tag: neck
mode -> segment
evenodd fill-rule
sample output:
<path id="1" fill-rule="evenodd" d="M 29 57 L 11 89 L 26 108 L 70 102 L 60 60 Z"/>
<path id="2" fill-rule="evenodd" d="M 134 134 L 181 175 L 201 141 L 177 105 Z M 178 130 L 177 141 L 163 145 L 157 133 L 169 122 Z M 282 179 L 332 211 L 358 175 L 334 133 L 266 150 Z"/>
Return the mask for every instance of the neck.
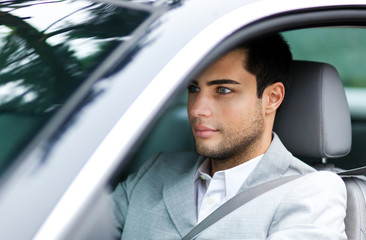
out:
<path id="1" fill-rule="evenodd" d="M 248 161 L 256 157 L 265 153 L 271 143 L 272 137 L 269 137 L 268 140 L 260 139 L 258 139 L 258 142 L 254 142 L 251 147 L 249 147 L 242 151 L 229 158 L 223 159 L 210 159 L 211 165 L 211 176 L 212 176 L 218 171 L 226 170 L 235 167 Z"/>

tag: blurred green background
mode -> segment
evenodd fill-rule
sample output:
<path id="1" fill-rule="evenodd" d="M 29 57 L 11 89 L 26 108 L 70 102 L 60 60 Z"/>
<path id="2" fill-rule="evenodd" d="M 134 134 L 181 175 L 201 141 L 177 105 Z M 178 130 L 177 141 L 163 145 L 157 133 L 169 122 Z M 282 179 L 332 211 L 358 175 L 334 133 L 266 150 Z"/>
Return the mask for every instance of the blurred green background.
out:
<path id="1" fill-rule="evenodd" d="M 298 30 L 286 32 L 283 33 L 289 44 L 295 60 L 308 60 L 324 62 L 328 63 L 336 67 L 341 77 L 343 82 L 346 87 L 359 87 L 366 88 L 366 64 L 365 60 L 366 52 L 366 29 L 356 28 L 318 28 Z"/>

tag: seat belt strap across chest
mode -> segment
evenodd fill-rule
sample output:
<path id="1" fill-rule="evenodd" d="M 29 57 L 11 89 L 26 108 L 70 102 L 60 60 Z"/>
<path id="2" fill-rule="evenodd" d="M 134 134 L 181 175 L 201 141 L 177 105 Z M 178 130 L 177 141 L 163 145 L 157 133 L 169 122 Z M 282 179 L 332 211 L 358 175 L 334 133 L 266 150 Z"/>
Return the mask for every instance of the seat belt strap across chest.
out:
<path id="1" fill-rule="evenodd" d="M 245 191 L 241 192 L 229 200 L 218 208 L 211 214 L 197 225 L 187 234 L 181 240 L 189 240 L 194 239 L 203 231 L 215 223 L 219 220 L 245 204 L 250 201 L 263 194 L 284 184 L 289 182 L 302 176 L 303 175 L 295 175 L 291 176 L 288 176 L 269 181 L 255 187 L 249 189 Z M 354 176 L 361 176 L 366 175 L 366 167 L 357 168 L 336 173 L 341 177 Z"/>
<path id="2" fill-rule="evenodd" d="M 292 176 L 288 176 L 269 181 L 255 187 L 246 190 L 238 194 L 229 200 L 218 208 L 211 214 L 197 225 L 186 235 L 181 240 L 188 240 L 195 239 L 201 232 L 209 227 L 215 223 L 219 220 L 232 212 L 241 206 L 261 195 L 273 189 L 291 181 L 302 176 L 303 175 L 296 175 Z"/>
<path id="3" fill-rule="evenodd" d="M 364 167 L 356 168 L 349 170 L 342 171 L 337 173 L 338 175 L 342 177 L 343 176 L 359 176 L 366 175 L 366 166 Z"/>

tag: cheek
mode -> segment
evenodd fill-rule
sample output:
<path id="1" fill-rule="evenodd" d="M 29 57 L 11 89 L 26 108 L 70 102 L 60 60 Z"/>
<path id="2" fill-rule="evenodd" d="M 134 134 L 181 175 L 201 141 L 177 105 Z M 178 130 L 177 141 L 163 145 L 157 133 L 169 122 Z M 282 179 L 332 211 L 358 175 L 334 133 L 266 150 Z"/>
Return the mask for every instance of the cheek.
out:
<path id="1" fill-rule="evenodd" d="M 232 103 L 228 103 L 220 104 L 220 110 L 219 114 L 223 120 L 224 120 L 227 125 L 235 125 L 242 124 L 245 119 L 249 114 L 248 108 L 247 104 L 238 104 L 238 102 L 234 102 Z"/>
<path id="2" fill-rule="evenodd" d="M 189 119 L 191 117 L 190 114 L 191 109 L 194 102 L 194 98 L 192 96 L 188 96 L 187 103 L 187 111 Z"/>
<path id="3" fill-rule="evenodd" d="M 220 104 L 220 114 L 221 122 L 227 126 L 225 127 L 235 128 L 235 127 L 239 128 L 248 127 L 251 123 L 252 119 L 255 118 L 259 114 L 261 114 L 257 112 L 262 110 L 261 109 L 259 102 L 256 101 L 259 99 L 250 99 L 246 98 L 246 99 L 241 98 L 240 100 L 227 102 Z"/>

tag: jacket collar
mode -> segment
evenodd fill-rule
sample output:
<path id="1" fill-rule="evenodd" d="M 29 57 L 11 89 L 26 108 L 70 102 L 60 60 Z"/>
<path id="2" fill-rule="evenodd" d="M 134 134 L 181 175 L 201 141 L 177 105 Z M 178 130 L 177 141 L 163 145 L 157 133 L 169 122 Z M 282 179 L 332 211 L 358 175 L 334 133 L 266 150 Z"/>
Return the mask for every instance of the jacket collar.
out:
<path id="1" fill-rule="evenodd" d="M 253 171 L 248 177 L 241 187 L 239 191 L 240 192 L 263 183 L 280 177 L 284 176 L 290 165 L 293 157 L 291 153 L 286 149 L 277 135 L 273 132 L 273 138 L 271 143 L 269 147 L 261 160 Z"/>
<path id="2" fill-rule="evenodd" d="M 196 172 L 199 166 L 202 161 L 202 157 L 199 157 L 196 162 L 193 168 L 190 169 L 174 179 L 166 183 L 163 190 L 163 197 L 166 207 L 171 218 L 179 233 L 182 237 L 188 233 L 196 224 L 195 192 L 194 188 L 195 182 L 195 178 Z"/>
<path id="3" fill-rule="evenodd" d="M 184 173 L 165 184 L 163 191 L 163 198 L 169 214 L 181 237 L 188 233 L 196 224 L 195 193 L 194 189 L 196 173 L 198 168 L 202 162 L 202 157 L 199 157 L 196 161 L 194 167 L 188 169 Z M 277 135 L 273 132 L 273 139 L 269 147 L 259 163 L 240 188 L 239 192 L 276 178 L 283 176 L 289 168 L 292 159 L 292 155 L 284 146 Z"/>

